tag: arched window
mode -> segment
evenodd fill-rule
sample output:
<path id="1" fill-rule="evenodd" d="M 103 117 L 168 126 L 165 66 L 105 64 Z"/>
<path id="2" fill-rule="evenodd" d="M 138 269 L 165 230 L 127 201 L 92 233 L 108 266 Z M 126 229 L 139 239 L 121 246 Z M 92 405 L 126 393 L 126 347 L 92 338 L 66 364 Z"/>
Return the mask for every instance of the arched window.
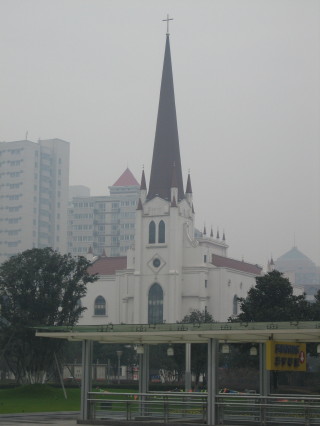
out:
<path id="1" fill-rule="evenodd" d="M 150 324 L 161 323 L 163 322 L 163 291 L 160 285 L 156 283 L 154 283 L 151 287 L 149 291 L 148 300 L 148 323 Z"/>
<path id="2" fill-rule="evenodd" d="M 238 315 L 238 299 L 237 295 L 234 295 L 233 302 L 233 315 Z"/>
<path id="3" fill-rule="evenodd" d="M 104 298 L 105 297 L 99 296 L 95 299 L 94 308 L 94 315 L 106 315 L 106 302 Z"/>
<path id="4" fill-rule="evenodd" d="M 149 244 L 154 244 L 155 242 L 155 236 L 156 230 L 156 226 L 154 221 L 151 221 L 149 225 Z"/>
<path id="5" fill-rule="evenodd" d="M 165 243 L 165 224 L 163 220 L 161 220 L 159 224 L 159 225 L 158 242 L 161 243 Z"/>

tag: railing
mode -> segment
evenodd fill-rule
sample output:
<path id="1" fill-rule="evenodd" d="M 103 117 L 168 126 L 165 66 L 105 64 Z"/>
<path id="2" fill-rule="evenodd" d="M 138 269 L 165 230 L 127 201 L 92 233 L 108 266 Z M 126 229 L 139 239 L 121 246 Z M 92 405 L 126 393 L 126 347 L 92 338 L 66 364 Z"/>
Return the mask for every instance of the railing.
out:
<path id="1" fill-rule="evenodd" d="M 306 396 L 294 396 L 280 395 L 264 397 L 259 395 L 250 395 L 219 394 L 216 400 L 216 404 L 218 416 L 218 424 L 233 424 L 231 423 L 250 425 L 248 424 L 263 425 L 311 425 L 320 425 L 320 397 Z"/>
<path id="2" fill-rule="evenodd" d="M 91 420 L 102 419 L 134 420 L 143 422 L 149 420 L 163 421 L 165 424 L 169 421 L 177 421 L 183 419 L 190 422 L 199 421 L 206 424 L 207 394 L 188 393 L 180 392 L 144 393 L 116 393 L 90 392 L 88 396 L 89 411 Z"/>
<path id="3" fill-rule="evenodd" d="M 90 420 L 101 419 L 110 419 L 143 421 L 172 422 L 177 421 L 196 422 L 207 423 L 207 393 L 164 392 L 154 393 L 127 393 L 105 392 L 89 392 L 88 397 Z M 225 424 L 230 425 L 235 424 L 271 426 L 287 425 L 303 425 L 307 426 L 320 425 L 320 397 L 306 396 L 295 396 L 279 395 L 266 397 L 254 394 L 218 394 L 216 400 L 217 424 L 221 425 Z"/>

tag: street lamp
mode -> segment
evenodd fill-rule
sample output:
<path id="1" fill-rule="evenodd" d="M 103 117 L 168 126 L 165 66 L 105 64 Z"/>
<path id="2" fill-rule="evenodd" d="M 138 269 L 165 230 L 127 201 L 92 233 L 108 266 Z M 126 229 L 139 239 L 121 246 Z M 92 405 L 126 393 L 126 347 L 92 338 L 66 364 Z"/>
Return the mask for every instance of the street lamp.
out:
<path id="1" fill-rule="evenodd" d="M 144 354 L 144 349 L 143 345 L 138 345 L 136 348 L 136 350 L 137 354 L 141 355 Z"/>
<path id="2" fill-rule="evenodd" d="M 123 351 L 119 350 L 117 351 L 116 352 L 118 359 L 118 384 L 120 384 L 120 367 L 121 369 L 120 363 L 120 359 L 123 353 Z"/>
<path id="3" fill-rule="evenodd" d="M 230 346 L 226 343 L 225 342 L 222 346 L 222 350 L 221 350 L 223 354 L 229 354 L 230 352 Z"/>
<path id="4" fill-rule="evenodd" d="M 174 350 L 171 344 L 169 344 L 169 346 L 167 350 L 167 355 L 169 356 L 173 356 L 174 354 Z"/>
<path id="5" fill-rule="evenodd" d="M 257 347 L 253 345 L 250 347 L 250 351 L 249 352 L 251 356 L 257 356 L 258 352 Z"/>

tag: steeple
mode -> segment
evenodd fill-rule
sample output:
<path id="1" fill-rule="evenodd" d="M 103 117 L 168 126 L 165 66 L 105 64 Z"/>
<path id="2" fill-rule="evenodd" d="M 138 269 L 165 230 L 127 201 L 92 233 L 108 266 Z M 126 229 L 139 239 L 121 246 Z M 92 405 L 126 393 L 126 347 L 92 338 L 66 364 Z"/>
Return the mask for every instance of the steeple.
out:
<path id="1" fill-rule="evenodd" d="M 144 169 L 142 171 L 141 183 L 140 186 L 140 190 L 146 190 L 146 183 Z"/>
<path id="2" fill-rule="evenodd" d="M 139 198 L 140 203 L 144 203 L 146 199 L 147 190 L 145 176 L 144 170 L 143 168 L 142 173 L 140 188 L 140 200 Z"/>
<path id="3" fill-rule="evenodd" d="M 192 188 L 191 184 L 190 171 L 188 174 L 186 189 L 186 194 L 192 194 Z"/>
<path id="4" fill-rule="evenodd" d="M 152 163 L 149 188 L 147 199 L 148 201 L 157 196 L 164 199 L 171 200 L 172 170 L 173 165 L 175 165 L 177 181 L 178 194 L 178 198 L 177 202 L 184 198 L 183 184 L 180 153 L 178 132 L 175 103 L 173 79 L 169 37 L 167 33 L 163 68 L 158 113 L 155 137 Z"/>
<path id="5" fill-rule="evenodd" d="M 189 203 L 191 206 L 193 199 L 192 190 L 190 174 L 190 172 L 189 170 L 187 181 L 185 196 L 186 199 Z"/>

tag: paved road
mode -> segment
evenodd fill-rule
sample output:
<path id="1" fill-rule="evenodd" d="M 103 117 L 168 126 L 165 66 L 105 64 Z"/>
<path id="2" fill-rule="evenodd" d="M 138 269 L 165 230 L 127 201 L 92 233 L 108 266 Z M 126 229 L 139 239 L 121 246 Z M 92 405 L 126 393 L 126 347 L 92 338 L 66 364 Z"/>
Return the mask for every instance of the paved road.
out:
<path id="1" fill-rule="evenodd" d="M 29 426 L 34 425 L 48 425 L 71 426 L 77 426 L 76 420 L 79 414 L 78 412 L 60 412 L 56 413 L 37 413 L 15 414 L 6 414 L 0 415 L 0 426 L 11 426 L 18 425 L 20 426 L 25 425 Z"/>
<path id="2" fill-rule="evenodd" d="M 34 426 L 32 425 L 39 426 L 53 425 L 56 426 L 77 426 L 76 420 L 80 414 L 77 412 L 56 412 L 54 413 L 36 413 L 14 414 L 6 414 L 0 415 L 0 426 Z M 95 426 L 93 425 L 85 425 L 88 426 Z M 180 424 L 177 422 L 177 426 Z"/>

